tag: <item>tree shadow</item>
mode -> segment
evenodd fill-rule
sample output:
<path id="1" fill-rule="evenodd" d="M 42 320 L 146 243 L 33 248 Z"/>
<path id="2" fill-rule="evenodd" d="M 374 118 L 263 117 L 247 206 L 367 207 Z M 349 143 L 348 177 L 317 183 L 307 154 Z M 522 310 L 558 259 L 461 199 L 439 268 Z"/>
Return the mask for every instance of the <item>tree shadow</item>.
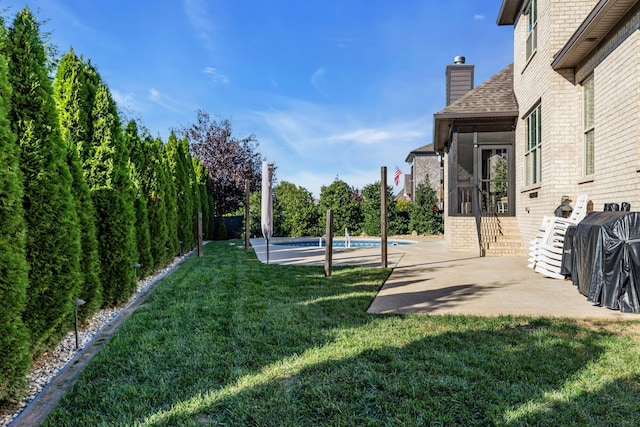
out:
<path id="1" fill-rule="evenodd" d="M 637 425 L 640 417 L 632 403 L 640 396 L 636 373 L 623 379 L 622 384 L 610 379 L 598 387 L 558 399 L 549 398 L 561 390 L 578 385 L 581 372 L 602 357 L 607 348 L 606 335 L 578 327 L 570 322 L 560 324 L 536 320 L 520 324 L 498 323 L 494 327 L 434 333 L 400 345 L 401 340 L 383 345 L 374 342 L 371 347 L 348 357 L 327 358 L 299 369 L 279 372 L 266 381 L 247 381 L 249 387 L 230 387 L 227 393 L 207 393 L 154 414 L 146 420 L 145 425 L 175 425 L 187 422 L 217 425 L 459 425 L 612 425 Z M 514 414 L 512 409 L 519 407 L 535 409 Z M 617 410 L 613 419 L 607 408 Z M 627 404 L 611 405 L 618 400 Z"/>
<path id="2" fill-rule="evenodd" d="M 323 267 L 265 265 L 239 251 L 225 258 L 218 248 L 206 246 L 204 257 L 193 259 L 166 279 L 147 300 L 147 304 L 133 314 L 89 366 L 44 425 L 129 424 L 163 425 L 206 424 L 250 425 L 315 425 L 362 424 L 381 425 L 462 424 L 504 424 L 506 409 L 532 401 L 558 389 L 605 353 L 609 334 L 582 328 L 572 321 L 519 320 L 511 318 L 485 319 L 462 317 L 399 316 L 392 315 L 370 316 L 364 312 L 390 270 L 353 267 L 338 267 L 330 278 L 325 278 Z"/>

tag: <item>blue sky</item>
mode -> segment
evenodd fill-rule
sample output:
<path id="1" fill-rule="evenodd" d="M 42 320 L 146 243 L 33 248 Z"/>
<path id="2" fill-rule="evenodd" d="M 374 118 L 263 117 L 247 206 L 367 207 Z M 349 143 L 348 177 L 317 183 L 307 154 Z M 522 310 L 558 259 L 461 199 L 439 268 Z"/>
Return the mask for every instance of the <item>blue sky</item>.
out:
<path id="1" fill-rule="evenodd" d="M 499 27 L 495 24 L 501 0 L 112 0 L 0 0 L 0 6 L 9 25 L 14 14 L 28 3 L 57 47 L 61 55 L 71 47 L 96 65 L 126 117 L 139 119 L 153 134 L 166 138 L 171 130 L 194 122 L 198 108 L 231 120 L 236 136 L 254 134 L 259 142 L 258 151 L 277 166 L 277 178 L 303 186 L 319 198 L 321 186 L 330 184 L 337 177 L 358 189 L 380 180 L 380 166 L 388 166 L 388 182 L 391 186 L 396 165 L 405 172 L 410 171 L 404 160 L 411 150 L 432 142 L 433 114 L 445 107 L 445 70 L 456 55 L 465 56 L 468 64 L 475 64 L 475 85 L 480 84 L 513 61 L 512 27 Z"/>

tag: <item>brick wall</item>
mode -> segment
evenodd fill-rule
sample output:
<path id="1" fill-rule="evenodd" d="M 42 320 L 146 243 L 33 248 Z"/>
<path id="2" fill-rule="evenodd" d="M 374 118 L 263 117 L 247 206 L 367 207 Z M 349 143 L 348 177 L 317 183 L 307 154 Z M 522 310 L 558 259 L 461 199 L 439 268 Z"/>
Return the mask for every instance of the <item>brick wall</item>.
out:
<path id="1" fill-rule="evenodd" d="M 453 217 L 445 216 L 445 236 L 448 242 L 449 250 L 454 251 L 470 251 L 479 250 L 476 225 L 474 217 Z"/>
<path id="2" fill-rule="evenodd" d="M 633 19 L 636 30 L 626 33 L 622 40 L 617 34 L 593 57 L 599 60 L 584 65 L 593 71 L 594 81 L 595 119 L 594 172 L 592 179 L 584 180 L 578 186 L 581 192 L 588 193 L 596 211 L 602 211 L 604 203 L 613 202 L 619 203 L 623 201 L 630 202 L 633 210 L 640 211 L 640 132 L 640 31 L 637 29 L 640 23 L 640 12 Z M 619 32 L 626 32 L 623 27 Z M 578 76 L 583 71 L 579 69 Z"/>
<path id="3" fill-rule="evenodd" d="M 422 155 L 416 154 L 414 158 L 413 167 L 414 179 L 413 181 L 412 198 L 415 194 L 415 188 L 424 181 L 428 173 L 430 186 L 431 186 L 440 198 L 440 186 L 441 176 L 440 161 L 437 154 L 429 155 Z"/>
<path id="4" fill-rule="evenodd" d="M 563 2 L 548 0 L 538 0 L 537 49 L 527 62 L 525 48 L 527 33 L 527 19 L 520 18 L 514 29 L 514 90 L 519 105 L 521 117 L 517 124 L 515 153 L 516 167 L 517 215 L 524 243 L 534 238 L 542 216 L 552 214 L 564 194 L 575 200 L 578 195 L 593 189 L 582 183 L 582 87 L 576 84 L 573 70 L 554 71 L 550 65 L 554 56 L 565 44 L 596 4 L 598 0 Z M 523 119 L 540 101 L 542 107 L 542 180 L 536 185 L 526 186 L 525 165 L 526 124 Z M 596 96 L 596 104 L 600 102 Z"/>

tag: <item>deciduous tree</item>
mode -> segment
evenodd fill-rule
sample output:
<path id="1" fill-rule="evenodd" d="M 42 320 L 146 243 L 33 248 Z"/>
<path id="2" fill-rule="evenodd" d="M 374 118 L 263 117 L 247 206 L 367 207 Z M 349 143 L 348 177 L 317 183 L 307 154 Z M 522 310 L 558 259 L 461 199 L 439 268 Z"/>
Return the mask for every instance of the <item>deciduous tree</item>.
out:
<path id="1" fill-rule="evenodd" d="M 318 217 L 312 194 L 307 190 L 292 183 L 283 180 L 274 187 L 274 192 L 276 196 L 277 206 L 281 211 L 282 224 L 280 227 L 284 236 L 297 237 L 315 235 L 318 233 Z"/>
<path id="2" fill-rule="evenodd" d="M 360 232 L 362 217 L 359 203 L 352 190 L 346 182 L 336 178 L 333 183 L 328 186 L 322 186 L 318 207 L 321 220 L 320 226 L 323 231 L 324 224 L 326 220 L 326 213 L 329 208 L 333 211 L 334 225 L 334 229 L 338 235 L 343 235 L 345 228 L 352 234 L 356 234 Z"/>
<path id="3" fill-rule="evenodd" d="M 197 122 L 185 128 L 181 132 L 188 140 L 191 151 L 208 171 L 211 179 L 211 189 L 214 200 L 215 215 L 220 216 L 234 211 L 244 202 L 245 179 L 250 179 L 252 183 L 251 189 L 259 188 L 260 182 L 262 156 L 256 151 L 258 144 L 254 135 L 240 138 L 233 135 L 231 122 L 227 119 L 213 120 L 206 111 L 200 110 L 197 114 Z"/>

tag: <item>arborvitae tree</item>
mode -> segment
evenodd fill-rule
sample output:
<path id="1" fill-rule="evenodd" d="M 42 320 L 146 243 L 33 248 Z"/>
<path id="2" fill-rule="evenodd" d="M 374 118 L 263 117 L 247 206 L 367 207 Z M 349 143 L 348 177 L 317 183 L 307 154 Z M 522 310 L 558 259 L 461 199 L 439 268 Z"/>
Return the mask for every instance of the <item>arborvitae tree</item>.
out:
<path id="1" fill-rule="evenodd" d="M 214 237 L 215 229 L 215 200 L 212 189 L 213 187 L 212 180 L 209 172 L 205 167 L 206 175 L 206 190 L 207 197 L 208 209 L 209 214 L 206 220 L 207 224 L 208 234 L 207 239 L 212 240 L 215 236 Z"/>
<path id="2" fill-rule="evenodd" d="M 48 74 L 45 48 L 39 33 L 39 25 L 30 10 L 26 8 L 17 14 L 8 34 L 7 53 L 10 82 L 13 88 L 9 118 L 21 148 L 20 164 L 24 177 L 24 195 L 23 204 L 27 228 L 26 253 L 30 267 L 26 309 L 22 317 L 31 334 L 32 352 L 37 353 L 56 343 L 72 324 L 74 310 L 73 301 L 78 296 L 80 243 L 78 220 L 71 191 L 72 179 L 68 167 L 50 80 Z"/>
<path id="3" fill-rule="evenodd" d="M 81 61 L 72 50 L 63 56 L 58 66 L 53 86 L 55 100 L 57 105 L 62 134 L 66 143 L 67 160 L 73 180 L 72 192 L 80 225 L 81 239 L 80 267 L 81 271 L 81 285 L 79 297 L 87 303 L 79 307 L 78 311 L 81 318 L 85 318 L 96 312 L 102 304 L 102 287 L 99 276 L 100 266 L 98 251 L 97 231 L 95 223 L 95 212 L 90 192 L 83 173 L 82 162 L 78 151 L 81 146 L 86 150 L 89 145 L 91 128 L 90 121 L 91 106 L 88 101 L 89 97 L 87 85 L 85 81 L 85 68 Z"/>
<path id="4" fill-rule="evenodd" d="M 429 184 L 429 178 L 427 175 L 423 182 L 419 183 L 416 189 L 415 194 L 414 201 L 411 207 L 409 227 L 419 234 L 433 235 L 443 233 L 443 220 L 441 212 L 436 209 L 438 201 L 437 194 Z"/>
<path id="5" fill-rule="evenodd" d="M 150 241 L 150 248 L 154 269 L 162 268 L 167 262 L 169 258 L 166 250 L 168 239 L 167 214 L 165 187 L 166 176 L 163 164 L 161 140 L 152 138 L 146 131 L 142 137 L 142 150 L 143 154 L 136 166 L 139 170 L 141 187 L 147 198 L 147 204 Z"/>
<path id="6" fill-rule="evenodd" d="M 101 277 L 105 306 L 112 306 L 127 300 L 136 290 L 136 281 L 133 263 L 137 261 L 133 193 L 128 166 L 128 151 L 124 145 L 122 132 L 116 106 L 107 87 L 102 83 L 97 90 L 92 114 L 93 124 L 92 146 L 96 147 L 94 156 L 84 163 L 95 209 L 98 228 L 99 250 L 101 265 Z"/>
<path id="7" fill-rule="evenodd" d="M 197 218 L 199 213 L 203 214 L 201 198 L 201 186 L 195 171 L 196 164 L 197 158 L 192 158 L 189 152 L 187 139 L 183 139 L 183 149 L 186 154 L 190 166 L 189 171 L 192 195 L 193 219 L 192 232 L 195 239 L 194 246 L 197 245 L 198 239 L 198 223 Z M 203 224 L 202 234 L 205 235 L 204 224 Z"/>
<path id="8" fill-rule="evenodd" d="M 142 140 L 138 133 L 138 129 L 136 121 L 130 120 L 125 131 L 125 144 L 129 149 L 129 157 L 130 161 L 129 165 L 131 178 L 134 189 L 134 207 L 136 215 L 136 219 L 135 223 L 137 244 L 138 262 L 141 266 L 138 271 L 140 277 L 153 272 L 153 260 L 151 252 L 150 234 L 148 217 L 147 196 L 143 189 L 143 171 L 145 167 L 145 155 Z"/>
<path id="9" fill-rule="evenodd" d="M 171 173 L 176 192 L 177 226 L 177 232 L 178 240 L 182 242 L 182 249 L 192 249 L 195 245 L 195 237 L 193 233 L 193 217 L 194 219 L 192 189 L 190 181 L 190 174 L 188 168 L 192 168 L 190 160 L 187 164 L 186 156 L 189 154 L 184 152 L 182 142 L 178 140 L 174 132 L 172 130 L 165 147 L 167 155 L 167 160 Z"/>
<path id="10" fill-rule="evenodd" d="M 168 159 L 169 157 L 166 145 L 162 145 L 162 166 L 166 177 L 165 184 L 165 192 L 167 212 L 167 220 L 168 238 L 167 243 L 168 261 L 178 254 L 178 224 L 177 201 L 177 191 L 171 175 L 171 170 Z"/>
<path id="11" fill-rule="evenodd" d="M 96 313 L 103 303 L 102 287 L 99 274 L 101 268 L 98 250 L 97 230 L 95 222 L 95 211 L 89 189 L 84 177 L 82 167 L 77 148 L 74 144 L 68 143 L 66 148 L 68 165 L 73 181 L 71 189 L 75 204 L 75 208 L 80 228 L 80 286 L 78 297 L 86 302 L 78 308 L 78 315 L 81 319 L 85 319 Z"/>
<path id="12" fill-rule="evenodd" d="M 213 196 L 209 190 L 208 186 L 209 178 L 209 173 L 202 164 L 198 158 L 194 156 L 193 158 L 193 166 L 200 191 L 200 212 L 202 212 L 202 232 L 204 239 L 209 240 L 213 238 L 213 224 L 214 218 L 212 206 L 213 202 Z"/>
<path id="13" fill-rule="evenodd" d="M 255 191 L 250 194 L 250 214 L 249 212 L 250 220 L 250 237 L 262 237 L 261 220 L 261 191 Z"/>
<path id="14" fill-rule="evenodd" d="M 23 194 L 22 174 L 19 167 L 19 152 L 14 135 L 7 117 L 10 111 L 11 89 L 8 80 L 8 71 L 4 51 L 6 34 L 2 18 L 0 18 L 0 347 L 2 354 L 0 358 L 0 407 L 20 397 L 25 389 L 26 374 L 30 365 L 30 357 L 28 349 L 28 334 L 21 317 L 26 305 L 26 295 L 28 284 L 28 267 L 25 250 L 25 227 L 22 202 Z"/>

